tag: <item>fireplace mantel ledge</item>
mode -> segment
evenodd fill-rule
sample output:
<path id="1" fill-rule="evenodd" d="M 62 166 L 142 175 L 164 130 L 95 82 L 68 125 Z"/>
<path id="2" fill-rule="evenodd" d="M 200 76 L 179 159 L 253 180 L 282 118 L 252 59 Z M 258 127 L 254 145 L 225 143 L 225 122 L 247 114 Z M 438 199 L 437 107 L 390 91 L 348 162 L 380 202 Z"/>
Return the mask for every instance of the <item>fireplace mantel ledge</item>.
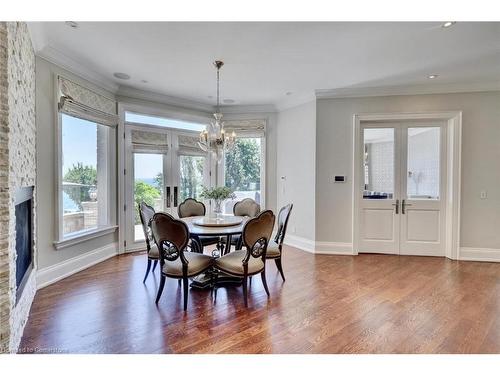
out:
<path id="1" fill-rule="evenodd" d="M 83 233 L 76 236 L 69 237 L 63 240 L 53 242 L 55 248 L 58 250 L 73 246 L 74 245 L 80 243 L 112 233 L 114 233 L 118 228 L 117 224 L 112 226 L 109 226 L 100 228 Z"/>

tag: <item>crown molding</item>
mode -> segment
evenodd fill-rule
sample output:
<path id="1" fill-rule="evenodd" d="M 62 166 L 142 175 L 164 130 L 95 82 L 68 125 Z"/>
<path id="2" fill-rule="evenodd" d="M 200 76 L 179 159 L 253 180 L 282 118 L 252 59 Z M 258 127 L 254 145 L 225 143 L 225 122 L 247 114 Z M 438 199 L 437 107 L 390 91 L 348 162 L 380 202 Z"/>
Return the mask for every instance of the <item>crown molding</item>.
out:
<path id="1" fill-rule="evenodd" d="M 38 56 L 90 82 L 101 88 L 106 90 L 112 93 L 116 93 L 119 87 L 117 84 L 110 79 L 90 69 L 51 46 L 50 45 L 46 45 L 34 53 Z"/>
<path id="2" fill-rule="evenodd" d="M 369 97 L 378 96 L 412 95 L 433 94 L 440 94 L 459 93 L 493 91 L 500 91 L 500 81 L 493 81 L 491 82 L 459 84 L 461 83 L 451 84 L 414 85 L 396 86 L 367 87 L 353 88 L 323 89 L 314 91 L 317 99 L 342 98 Z"/>
<path id="3" fill-rule="evenodd" d="M 145 91 L 128 86 L 120 85 L 116 93 L 117 96 L 128 98 L 169 105 L 182 108 L 201 111 L 211 113 L 214 111 L 214 107 L 211 105 L 183 98 L 176 97 L 151 91 Z"/>
<path id="4" fill-rule="evenodd" d="M 225 114 L 238 114 L 261 113 L 274 113 L 278 111 L 275 105 L 269 104 L 264 104 L 260 105 L 239 105 L 225 106 L 221 106 L 221 112 Z"/>
<path id="5" fill-rule="evenodd" d="M 293 108 L 316 100 L 315 92 L 311 91 L 293 95 L 288 98 L 278 102 L 276 105 L 277 111 L 281 111 Z"/>

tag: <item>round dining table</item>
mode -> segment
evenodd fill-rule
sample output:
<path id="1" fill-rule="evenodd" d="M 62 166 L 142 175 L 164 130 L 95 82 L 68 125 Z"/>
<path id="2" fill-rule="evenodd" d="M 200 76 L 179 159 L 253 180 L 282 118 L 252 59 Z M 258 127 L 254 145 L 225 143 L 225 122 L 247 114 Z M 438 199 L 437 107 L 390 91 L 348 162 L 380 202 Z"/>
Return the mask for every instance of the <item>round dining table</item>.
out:
<path id="1" fill-rule="evenodd" d="M 237 235 L 241 235 L 245 224 L 248 219 L 248 217 L 230 215 L 222 215 L 217 218 L 213 218 L 205 216 L 196 216 L 181 218 L 187 225 L 191 236 L 198 237 L 221 237 L 226 239 L 225 244 L 221 240 L 216 244 L 219 255 L 224 255 L 225 252 L 229 252 L 230 246 L 232 236 Z"/>
<path id="2" fill-rule="evenodd" d="M 181 218 L 187 225 L 192 238 L 201 237 L 220 237 L 216 245 L 216 250 L 212 251 L 212 256 L 217 257 L 221 256 L 229 252 L 231 247 L 231 240 L 233 235 L 241 235 L 245 224 L 249 218 L 248 217 L 229 215 L 221 215 L 216 218 L 204 216 L 196 216 Z M 201 289 L 211 287 L 212 278 L 210 272 L 206 272 L 194 277 L 190 287 Z M 242 279 L 219 271 L 217 279 L 217 285 L 222 284 L 241 284 Z M 225 241 L 221 240 L 225 237 Z"/>

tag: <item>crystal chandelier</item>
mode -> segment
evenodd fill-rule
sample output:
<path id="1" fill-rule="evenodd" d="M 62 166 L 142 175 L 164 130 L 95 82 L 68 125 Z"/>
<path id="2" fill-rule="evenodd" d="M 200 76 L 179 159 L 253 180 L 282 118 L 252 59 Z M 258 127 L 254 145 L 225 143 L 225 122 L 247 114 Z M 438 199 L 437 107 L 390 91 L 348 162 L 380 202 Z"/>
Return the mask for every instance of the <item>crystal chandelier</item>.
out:
<path id="1" fill-rule="evenodd" d="M 215 121 L 211 121 L 206 130 L 203 130 L 200 134 L 200 138 L 198 144 L 201 149 L 206 152 L 210 152 L 215 159 L 219 162 L 221 161 L 225 151 L 230 151 L 234 146 L 236 138 L 236 135 L 234 131 L 229 135 L 225 133 L 224 126 L 224 122 L 222 122 L 222 114 L 219 107 L 220 103 L 219 88 L 219 83 L 220 69 L 225 64 L 221 61 L 215 61 L 214 64 L 217 70 L 217 100 L 216 113 L 213 114 Z"/>

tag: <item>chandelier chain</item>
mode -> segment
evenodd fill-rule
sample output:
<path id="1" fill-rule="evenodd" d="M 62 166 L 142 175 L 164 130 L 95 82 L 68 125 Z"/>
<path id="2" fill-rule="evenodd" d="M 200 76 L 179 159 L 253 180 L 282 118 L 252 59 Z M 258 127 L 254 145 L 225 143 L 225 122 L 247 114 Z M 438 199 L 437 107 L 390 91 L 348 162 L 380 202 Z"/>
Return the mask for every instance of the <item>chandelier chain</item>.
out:
<path id="1" fill-rule="evenodd" d="M 219 94 L 220 90 L 219 86 L 220 76 L 220 69 L 221 68 L 217 67 L 217 112 L 221 111 L 220 110 L 220 98 Z"/>

